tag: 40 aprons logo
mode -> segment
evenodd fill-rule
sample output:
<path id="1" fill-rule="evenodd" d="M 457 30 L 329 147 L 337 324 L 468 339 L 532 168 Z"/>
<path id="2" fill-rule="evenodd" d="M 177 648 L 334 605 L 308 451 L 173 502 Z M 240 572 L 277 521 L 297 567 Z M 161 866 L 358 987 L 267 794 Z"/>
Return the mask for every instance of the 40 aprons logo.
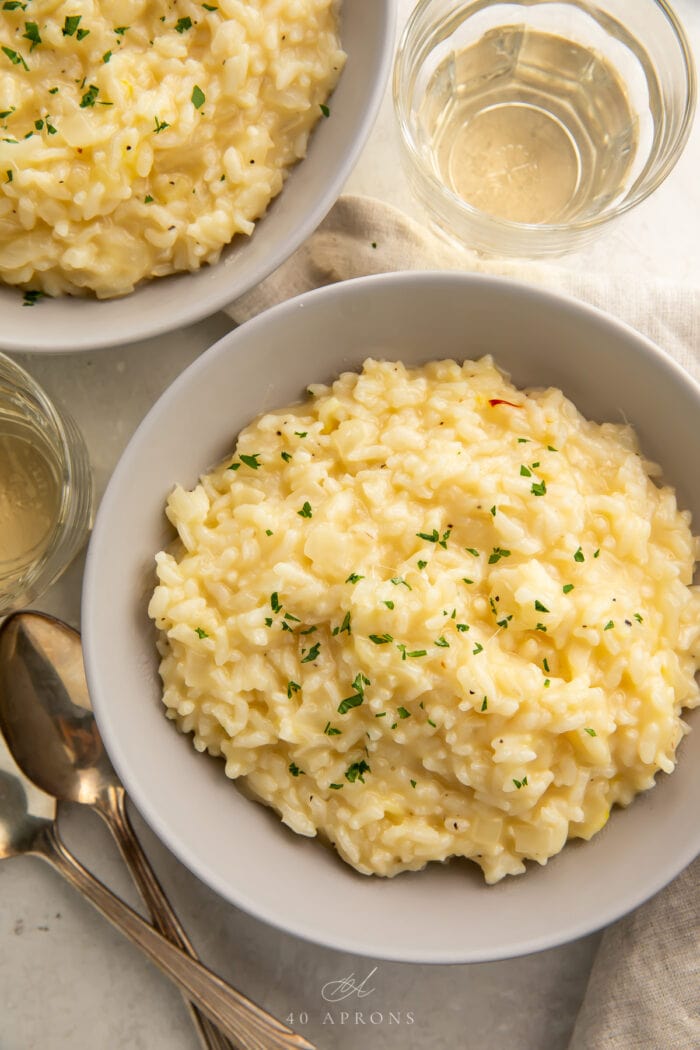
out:
<path id="1" fill-rule="evenodd" d="M 364 1003 L 376 992 L 373 979 L 379 968 L 375 966 L 363 979 L 357 979 L 354 973 L 344 977 L 327 981 L 320 990 L 321 998 L 327 1006 L 322 1008 L 319 1015 L 311 1019 L 315 1022 L 319 1021 L 324 1025 L 361 1025 L 370 1026 L 393 1025 L 411 1025 L 415 1023 L 414 1013 L 410 1011 L 379 1008 L 376 1003 Z M 291 1026 L 303 1026 L 309 1023 L 310 1015 L 308 1011 L 302 1010 L 297 1013 L 293 1012 L 287 1016 L 286 1021 Z"/>

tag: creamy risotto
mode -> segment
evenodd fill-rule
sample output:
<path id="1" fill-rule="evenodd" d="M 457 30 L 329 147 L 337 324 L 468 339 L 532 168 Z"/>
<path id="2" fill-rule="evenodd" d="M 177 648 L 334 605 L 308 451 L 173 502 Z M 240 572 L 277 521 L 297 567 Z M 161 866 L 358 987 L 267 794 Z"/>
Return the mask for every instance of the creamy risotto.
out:
<path id="1" fill-rule="evenodd" d="M 519 391 L 487 358 L 461 365 L 447 360 L 410 370 L 398 363 L 367 360 L 361 374 L 343 374 L 331 387 L 314 386 L 308 402 L 262 416 L 241 432 L 234 455 L 189 491 L 174 489 L 166 510 L 180 537 L 174 550 L 157 554 L 158 583 L 149 610 L 159 629 L 166 712 L 200 749 L 224 757 L 226 774 L 273 808 L 299 835 L 323 835 L 359 872 L 390 875 L 454 856 L 469 857 L 482 867 L 487 883 L 524 871 L 527 858 L 543 864 L 573 837 L 589 838 L 604 826 L 613 804 L 625 805 L 674 767 L 677 746 L 686 729 L 680 712 L 699 703 L 695 674 L 700 658 L 700 589 L 690 586 L 697 552 L 688 513 L 678 511 L 673 491 L 653 483 L 656 468 L 641 459 L 631 427 L 587 422 L 558 389 Z"/>
<path id="2" fill-rule="evenodd" d="M 345 62 L 338 38 L 336 0 L 215 0 L 211 4 L 181 0 L 177 4 L 144 0 L 33 0 L 29 3 L 4 3 L 0 32 L 0 279 L 49 294 L 94 292 L 100 297 L 124 295 L 143 279 L 211 264 L 237 233 L 248 234 L 282 186 L 288 168 L 304 156 L 310 131 L 330 110 L 326 102 Z"/>

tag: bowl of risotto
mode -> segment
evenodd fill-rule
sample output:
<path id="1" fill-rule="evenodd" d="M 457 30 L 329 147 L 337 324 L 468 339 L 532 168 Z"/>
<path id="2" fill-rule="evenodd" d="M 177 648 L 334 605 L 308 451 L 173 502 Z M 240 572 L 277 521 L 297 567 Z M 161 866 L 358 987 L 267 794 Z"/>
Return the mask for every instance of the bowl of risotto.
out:
<path id="1" fill-rule="evenodd" d="M 280 305 L 225 337 L 180 376 L 148 415 L 127 448 L 102 501 L 88 555 L 83 610 L 86 667 L 97 718 L 111 757 L 138 807 L 171 851 L 232 904 L 295 934 L 340 949 L 403 961 L 467 963 L 523 954 L 577 938 L 616 919 L 656 892 L 689 863 L 700 847 L 695 811 L 700 774 L 697 728 L 700 590 L 694 584 L 700 499 L 691 468 L 700 453 L 698 386 L 664 352 L 616 320 L 575 301 L 493 277 L 420 273 L 383 275 L 329 287 Z"/>
<path id="2" fill-rule="evenodd" d="M 394 12 L 391 0 L 315 0 L 197 3 L 187 0 L 166 16 L 136 0 L 118 4 L 98 3 L 65 15 L 49 0 L 34 0 L 30 13 L 19 3 L 4 12 L 0 32 L 0 295 L 4 322 L 0 343 L 5 349 L 42 352 L 91 349 L 156 335 L 193 322 L 234 301 L 282 263 L 322 220 L 352 169 L 376 116 L 387 78 L 394 39 Z"/>

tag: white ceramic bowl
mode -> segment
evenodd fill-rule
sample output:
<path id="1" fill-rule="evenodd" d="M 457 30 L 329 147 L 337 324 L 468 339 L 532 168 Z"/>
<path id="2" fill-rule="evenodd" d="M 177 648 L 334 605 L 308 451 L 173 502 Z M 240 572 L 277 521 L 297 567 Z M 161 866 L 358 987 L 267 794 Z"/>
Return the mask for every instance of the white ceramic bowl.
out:
<path id="1" fill-rule="evenodd" d="M 280 195 L 271 204 L 250 238 L 237 237 L 215 266 L 145 282 L 126 298 L 101 301 L 91 298 L 42 298 L 31 309 L 23 306 L 23 292 L 0 284 L 0 348 L 28 352 L 87 350 L 151 337 L 190 324 L 233 302 L 279 266 L 317 227 L 340 193 L 357 160 L 378 112 L 391 65 L 395 35 L 395 0 L 347 0 L 341 6 L 341 41 L 348 58 L 339 82 L 329 102 L 331 117 L 318 123 L 311 137 L 307 157 L 293 169 Z"/>
<path id="2" fill-rule="evenodd" d="M 224 774 L 222 763 L 202 755 L 163 717 L 153 630 L 145 611 L 154 582 L 153 557 L 170 536 L 163 512 L 164 499 L 176 481 L 188 486 L 232 448 L 237 431 L 257 413 L 301 398 L 309 382 L 329 380 L 373 355 L 414 364 L 441 357 L 462 359 L 491 352 L 519 385 L 558 385 L 591 419 L 633 422 L 647 455 L 661 463 L 681 502 L 700 522 L 700 493 L 695 470 L 700 458 L 700 388 L 664 353 L 626 326 L 581 303 L 496 278 L 463 275 L 413 273 L 366 278 L 313 292 L 275 308 L 225 337 L 184 372 L 156 404 L 134 436 L 114 474 L 100 508 L 88 554 L 83 611 L 86 668 L 97 718 L 108 750 L 135 803 L 164 842 L 199 877 L 232 903 L 292 933 L 336 948 L 395 960 L 446 963 L 490 960 L 535 951 L 584 935 L 629 911 L 672 879 L 700 850 L 700 734 L 697 730 L 681 744 L 678 769 L 624 811 L 615 811 L 606 828 L 589 843 L 572 842 L 544 868 L 532 864 L 526 874 L 487 888 L 476 868 L 460 862 L 386 880 L 359 875 L 318 842 L 293 835 L 268 809 L 245 799 Z"/>

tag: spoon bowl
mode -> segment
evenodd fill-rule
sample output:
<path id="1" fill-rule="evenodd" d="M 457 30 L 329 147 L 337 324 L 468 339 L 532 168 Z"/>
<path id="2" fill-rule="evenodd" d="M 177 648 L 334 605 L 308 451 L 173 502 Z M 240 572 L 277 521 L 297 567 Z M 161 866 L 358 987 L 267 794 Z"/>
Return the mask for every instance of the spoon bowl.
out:
<path id="1" fill-rule="evenodd" d="M 0 631 L 0 726 L 17 764 L 33 783 L 56 799 L 104 807 L 107 794 L 120 783 L 105 750 L 92 712 L 84 670 L 79 632 L 59 620 L 37 612 L 22 612 L 9 617 Z"/>

